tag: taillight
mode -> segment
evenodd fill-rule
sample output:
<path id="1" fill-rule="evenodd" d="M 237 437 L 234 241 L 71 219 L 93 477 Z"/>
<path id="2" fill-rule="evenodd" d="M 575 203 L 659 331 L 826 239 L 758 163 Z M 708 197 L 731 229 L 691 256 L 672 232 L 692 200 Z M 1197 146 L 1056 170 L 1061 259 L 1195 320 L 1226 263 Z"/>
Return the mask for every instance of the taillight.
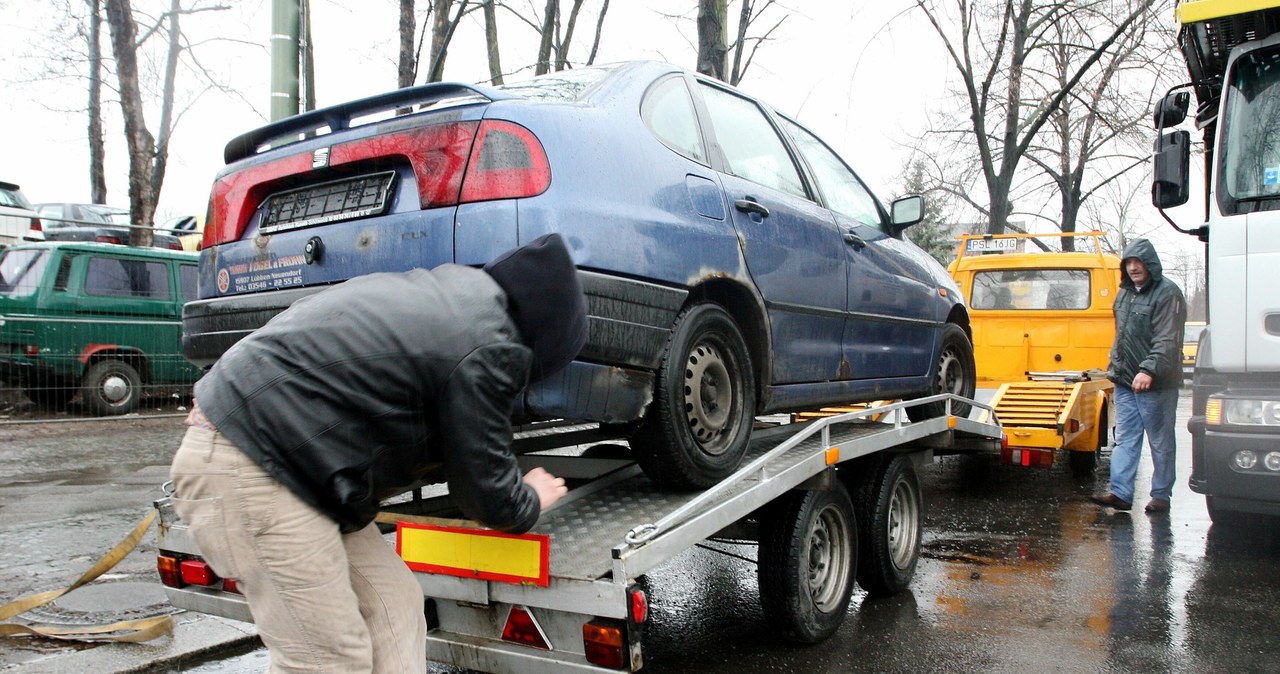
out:
<path id="1" fill-rule="evenodd" d="M 466 170 L 459 202 L 465 203 L 489 200 L 530 197 L 542 193 L 549 187 L 551 178 L 549 163 L 541 143 L 528 129 L 510 122 L 500 121 L 485 121 L 480 126 Z"/>
<path id="2" fill-rule="evenodd" d="M 30 218 L 30 229 L 34 231 L 42 231 L 42 224 L 39 218 Z"/>
<path id="3" fill-rule="evenodd" d="M 622 669 L 627 665 L 629 652 L 625 627 L 620 621 L 597 619 L 583 625 L 583 639 L 586 659 L 590 664 L 613 669 Z"/>
<path id="4" fill-rule="evenodd" d="M 102 243 L 116 244 L 118 245 L 122 244 L 122 240 L 118 237 L 104 234 L 100 234 L 95 237 L 95 241 Z"/>
<path id="5" fill-rule="evenodd" d="M 632 586 L 628 591 L 630 618 L 633 623 L 638 624 L 642 624 L 646 622 L 648 609 L 647 604 L 647 598 L 644 592 L 637 586 Z"/>
<path id="6" fill-rule="evenodd" d="M 187 584 L 205 586 L 211 586 L 218 582 L 220 579 L 208 564 L 202 560 L 196 559 L 188 559 L 180 562 L 179 567 L 182 579 Z"/>
<path id="7" fill-rule="evenodd" d="M 178 588 L 185 586 L 181 578 L 180 563 L 178 558 L 162 554 L 157 557 L 157 570 L 160 578 L 163 585 Z"/>

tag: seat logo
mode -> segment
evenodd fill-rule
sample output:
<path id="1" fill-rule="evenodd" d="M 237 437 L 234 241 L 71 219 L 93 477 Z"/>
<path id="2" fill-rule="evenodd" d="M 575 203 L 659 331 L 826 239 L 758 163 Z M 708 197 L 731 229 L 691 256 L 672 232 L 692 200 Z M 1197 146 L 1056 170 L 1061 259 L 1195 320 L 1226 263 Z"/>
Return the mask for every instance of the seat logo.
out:
<path id="1" fill-rule="evenodd" d="M 315 169 L 327 167 L 329 164 L 330 147 L 325 147 L 316 150 L 313 154 L 312 164 L 312 168 Z"/>

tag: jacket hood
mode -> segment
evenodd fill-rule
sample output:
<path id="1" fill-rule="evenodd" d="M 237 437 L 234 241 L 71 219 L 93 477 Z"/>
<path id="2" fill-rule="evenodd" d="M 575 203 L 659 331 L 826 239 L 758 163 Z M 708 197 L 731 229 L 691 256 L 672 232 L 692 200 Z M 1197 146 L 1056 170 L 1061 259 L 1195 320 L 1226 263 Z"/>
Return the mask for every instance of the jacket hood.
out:
<path id="1" fill-rule="evenodd" d="M 587 304 L 573 261 L 563 240 L 558 234 L 548 234 L 520 247 L 507 252 L 485 265 L 484 270 L 502 287 L 508 298 L 507 311 L 520 333 L 523 343 L 533 351 L 533 359 L 529 383 L 537 382 L 565 367 L 577 356 L 586 341 L 588 329 Z"/>
<path id="2" fill-rule="evenodd" d="M 1158 284 L 1163 278 L 1161 263 L 1155 248 L 1148 239 L 1141 238 L 1130 241 L 1123 251 L 1121 263 L 1121 287 L 1133 290 L 1135 285 L 1124 270 L 1124 262 L 1131 258 L 1136 258 L 1144 264 L 1151 278 L 1151 286 Z"/>

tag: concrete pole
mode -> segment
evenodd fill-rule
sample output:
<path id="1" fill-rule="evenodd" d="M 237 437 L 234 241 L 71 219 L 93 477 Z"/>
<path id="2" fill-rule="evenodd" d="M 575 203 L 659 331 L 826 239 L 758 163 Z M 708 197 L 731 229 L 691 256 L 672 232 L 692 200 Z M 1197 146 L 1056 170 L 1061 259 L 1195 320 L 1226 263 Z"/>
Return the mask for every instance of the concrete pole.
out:
<path id="1" fill-rule="evenodd" d="M 274 121 L 297 114 L 299 110 L 299 34 L 300 0 L 272 0 L 271 67 L 271 97 L 270 120 Z"/>

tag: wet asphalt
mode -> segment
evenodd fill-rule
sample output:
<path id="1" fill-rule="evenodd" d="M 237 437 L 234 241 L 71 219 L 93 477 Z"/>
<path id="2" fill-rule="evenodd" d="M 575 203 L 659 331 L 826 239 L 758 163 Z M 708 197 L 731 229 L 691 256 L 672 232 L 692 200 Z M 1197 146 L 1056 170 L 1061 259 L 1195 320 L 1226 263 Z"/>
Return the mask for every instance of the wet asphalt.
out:
<path id="1" fill-rule="evenodd" d="M 922 557 L 909 591 L 874 601 L 858 591 L 839 633 L 823 644 L 799 648 L 782 641 L 760 610 L 753 547 L 711 543 L 684 553 L 645 577 L 652 617 L 645 636 L 646 672 L 1257 672 L 1280 672 L 1280 641 L 1272 636 L 1280 618 L 1280 524 L 1264 519 L 1233 527 L 1211 526 L 1203 500 L 1185 485 L 1191 463 L 1185 424 L 1190 398 L 1184 394 L 1179 413 L 1179 470 L 1171 514 L 1156 517 L 1143 514 L 1150 473 L 1149 461 L 1140 468 L 1135 511 L 1124 514 L 1092 505 L 1086 497 L 1106 488 L 1107 450 L 1092 479 L 1074 478 L 1064 461 L 1049 469 L 1003 466 L 986 457 L 944 457 L 921 473 L 928 511 Z M 183 428 L 179 417 L 104 422 L 0 425 L 0 600 L 66 585 L 131 528 L 157 493 Z M 104 663 L 125 653 L 161 672 L 254 673 L 266 669 L 265 653 L 250 642 L 246 652 L 174 656 L 186 641 L 215 629 L 235 631 L 238 625 L 202 623 L 179 613 L 180 632 L 157 643 L 90 646 L 25 639 L 0 640 L 0 671 L 108 671 Z M 63 598 L 32 618 L 69 621 L 127 617 L 169 611 L 154 576 L 154 539 L 150 536 L 108 576 Z M 432 672 L 453 672 L 452 668 L 432 664 Z"/>

